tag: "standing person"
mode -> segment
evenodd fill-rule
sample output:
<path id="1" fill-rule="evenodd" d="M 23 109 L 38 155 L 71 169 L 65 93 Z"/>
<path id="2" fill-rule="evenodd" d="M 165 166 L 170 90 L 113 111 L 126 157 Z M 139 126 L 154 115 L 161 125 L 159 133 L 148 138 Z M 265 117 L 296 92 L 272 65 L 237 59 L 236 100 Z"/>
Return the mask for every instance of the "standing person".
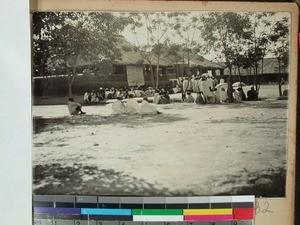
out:
<path id="1" fill-rule="evenodd" d="M 69 112 L 71 115 L 86 114 L 86 112 L 84 112 L 83 113 L 81 104 L 74 102 L 74 99 L 73 98 L 69 98 L 68 102 L 67 103 Z"/>

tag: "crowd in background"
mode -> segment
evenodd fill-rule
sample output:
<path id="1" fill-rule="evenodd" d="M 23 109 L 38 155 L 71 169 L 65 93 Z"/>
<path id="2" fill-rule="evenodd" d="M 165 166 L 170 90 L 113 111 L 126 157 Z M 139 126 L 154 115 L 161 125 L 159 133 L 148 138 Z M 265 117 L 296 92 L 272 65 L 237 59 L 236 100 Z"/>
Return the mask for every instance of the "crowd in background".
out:
<path id="1" fill-rule="evenodd" d="M 190 78 L 184 78 L 179 80 L 171 86 L 169 85 L 154 89 L 150 87 L 141 86 L 143 87 L 106 88 L 100 87 L 98 91 L 93 90 L 84 94 L 84 103 L 98 103 L 110 99 L 124 99 L 140 97 L 153 97 L 153 103 L 158 104 L 167 104 L 171 102 L 170 94 L 181 93 L 181 102 L 204 104 L 211 104 L 228 102 L 228 92 L 227 90 L 228 86 L 223 79 L 218 80 L 210 74 L 204 74 L 200 76 L 193 76 Z M 232 93 L 234 101 L 239 102 L 248 100 L 250 101 L 257 100 L 257 94 L 253 87 L 247 91 L 247 95 L 245 94 L 242 85 L 232 90 Z M 197 97 L 193 97 L 192 93 L 197 93 Z"/>

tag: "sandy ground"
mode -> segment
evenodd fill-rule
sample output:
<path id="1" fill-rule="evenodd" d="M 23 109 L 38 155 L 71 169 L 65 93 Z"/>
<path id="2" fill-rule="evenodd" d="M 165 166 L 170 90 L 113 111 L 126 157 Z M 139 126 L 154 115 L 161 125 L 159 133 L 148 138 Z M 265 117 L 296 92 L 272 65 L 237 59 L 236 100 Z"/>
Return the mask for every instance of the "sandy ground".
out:
<path id="1" fill-rule="evenodd" d="M 88 114 L 80 116 L 69 116 L 66 106 L 33 106 L 33 145 L 34 193 L 39 194 L 49 194 L 128 195 L 207 195 L 230 194 L 255 194 L 259 196 L 284 196 L 286 151 L 287 100 L 276 100 L 277 92 L 276 87 L 265 86 L 260 95 L 266 99 L 262 101 L 212 105 L 200 105 L 185 103 L 173 103 L 156 107 L 164 114 L 151 116 L 111 116 L 111 104 L 99 106 L 88 106 L 83 108 Z M 173 98 L 179 97 L 174 94 Z"/>

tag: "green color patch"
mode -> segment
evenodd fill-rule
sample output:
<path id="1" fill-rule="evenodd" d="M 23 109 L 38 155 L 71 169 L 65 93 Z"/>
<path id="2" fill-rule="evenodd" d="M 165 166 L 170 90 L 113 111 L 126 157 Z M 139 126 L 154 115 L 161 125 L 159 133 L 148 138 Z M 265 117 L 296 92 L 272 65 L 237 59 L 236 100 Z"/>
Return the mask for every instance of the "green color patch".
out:
<path id="1" fill-rule="evenodd" d="M 132 215 L 183 215 L 183 211 L 180 209 L 143 209 L 145 210 L 137 209 L 133 209 L 132 211 Z"/>

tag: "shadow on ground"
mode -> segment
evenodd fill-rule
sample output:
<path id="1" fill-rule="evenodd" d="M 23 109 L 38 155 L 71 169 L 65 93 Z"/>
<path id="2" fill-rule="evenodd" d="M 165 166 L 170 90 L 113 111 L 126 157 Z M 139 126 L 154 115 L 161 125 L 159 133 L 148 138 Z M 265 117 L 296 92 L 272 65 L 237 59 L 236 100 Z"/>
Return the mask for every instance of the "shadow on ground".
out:
<path id="1" fill-rule="evenodd" d="M 147 115 L 143 116 L 137 115 L 114 115 L 105 117 L 96 115 L 84 115 L 68 116 L 52 118 L 34 117 L 33 120 L 33 130 L 35 134 L 47 131 L 55 131 L 64 130 L 68 128 L 68 127 L 81 126 L 87 125 L 88 126 L 106 125 L 111 124 L 124 126 L 133 128 L 139 126 L 150 124 L 169 124 L 180 121 L 189 119 L 181 115 L 156 114 L 158 115 Z"/>
<path id="2" fill-rule="evenodd" d="M 285 197 L 286 177 L 286 172 L 284 168 L 280 168 L 277 172 L 269 173 L 271 174 L 258 174 L 256 178 L 251 179 L 247 182 L 247 186 L 241 187 L 235 187 L 230 190 L 230 191 L 222 193 L 219 193 L 219 195 L 250 195 L 248 194 L 254 195 L 257 197 Z"/>
<path id="3" fill-rule="evenodd" d="M 104 169 L 100 169 L 95 166 L 85 166 L 81 164 L 74 164 L 73 167 L 67 166 L 63 166 L 57 162 L 56 164 L 38 165 L 34 167 L 33 172 L 34 194 L 43 194 L 84 195 L 100 195 L 98 194 L 107 195 L 132 195 L 155 196 L 168 196 L 189 195 L 193 195 L 193 193 L 172 192 L 158 184 L 151 184 L 142 179 L 138 179 L 130 175 L 110 169 L 108 170 Z"/>

